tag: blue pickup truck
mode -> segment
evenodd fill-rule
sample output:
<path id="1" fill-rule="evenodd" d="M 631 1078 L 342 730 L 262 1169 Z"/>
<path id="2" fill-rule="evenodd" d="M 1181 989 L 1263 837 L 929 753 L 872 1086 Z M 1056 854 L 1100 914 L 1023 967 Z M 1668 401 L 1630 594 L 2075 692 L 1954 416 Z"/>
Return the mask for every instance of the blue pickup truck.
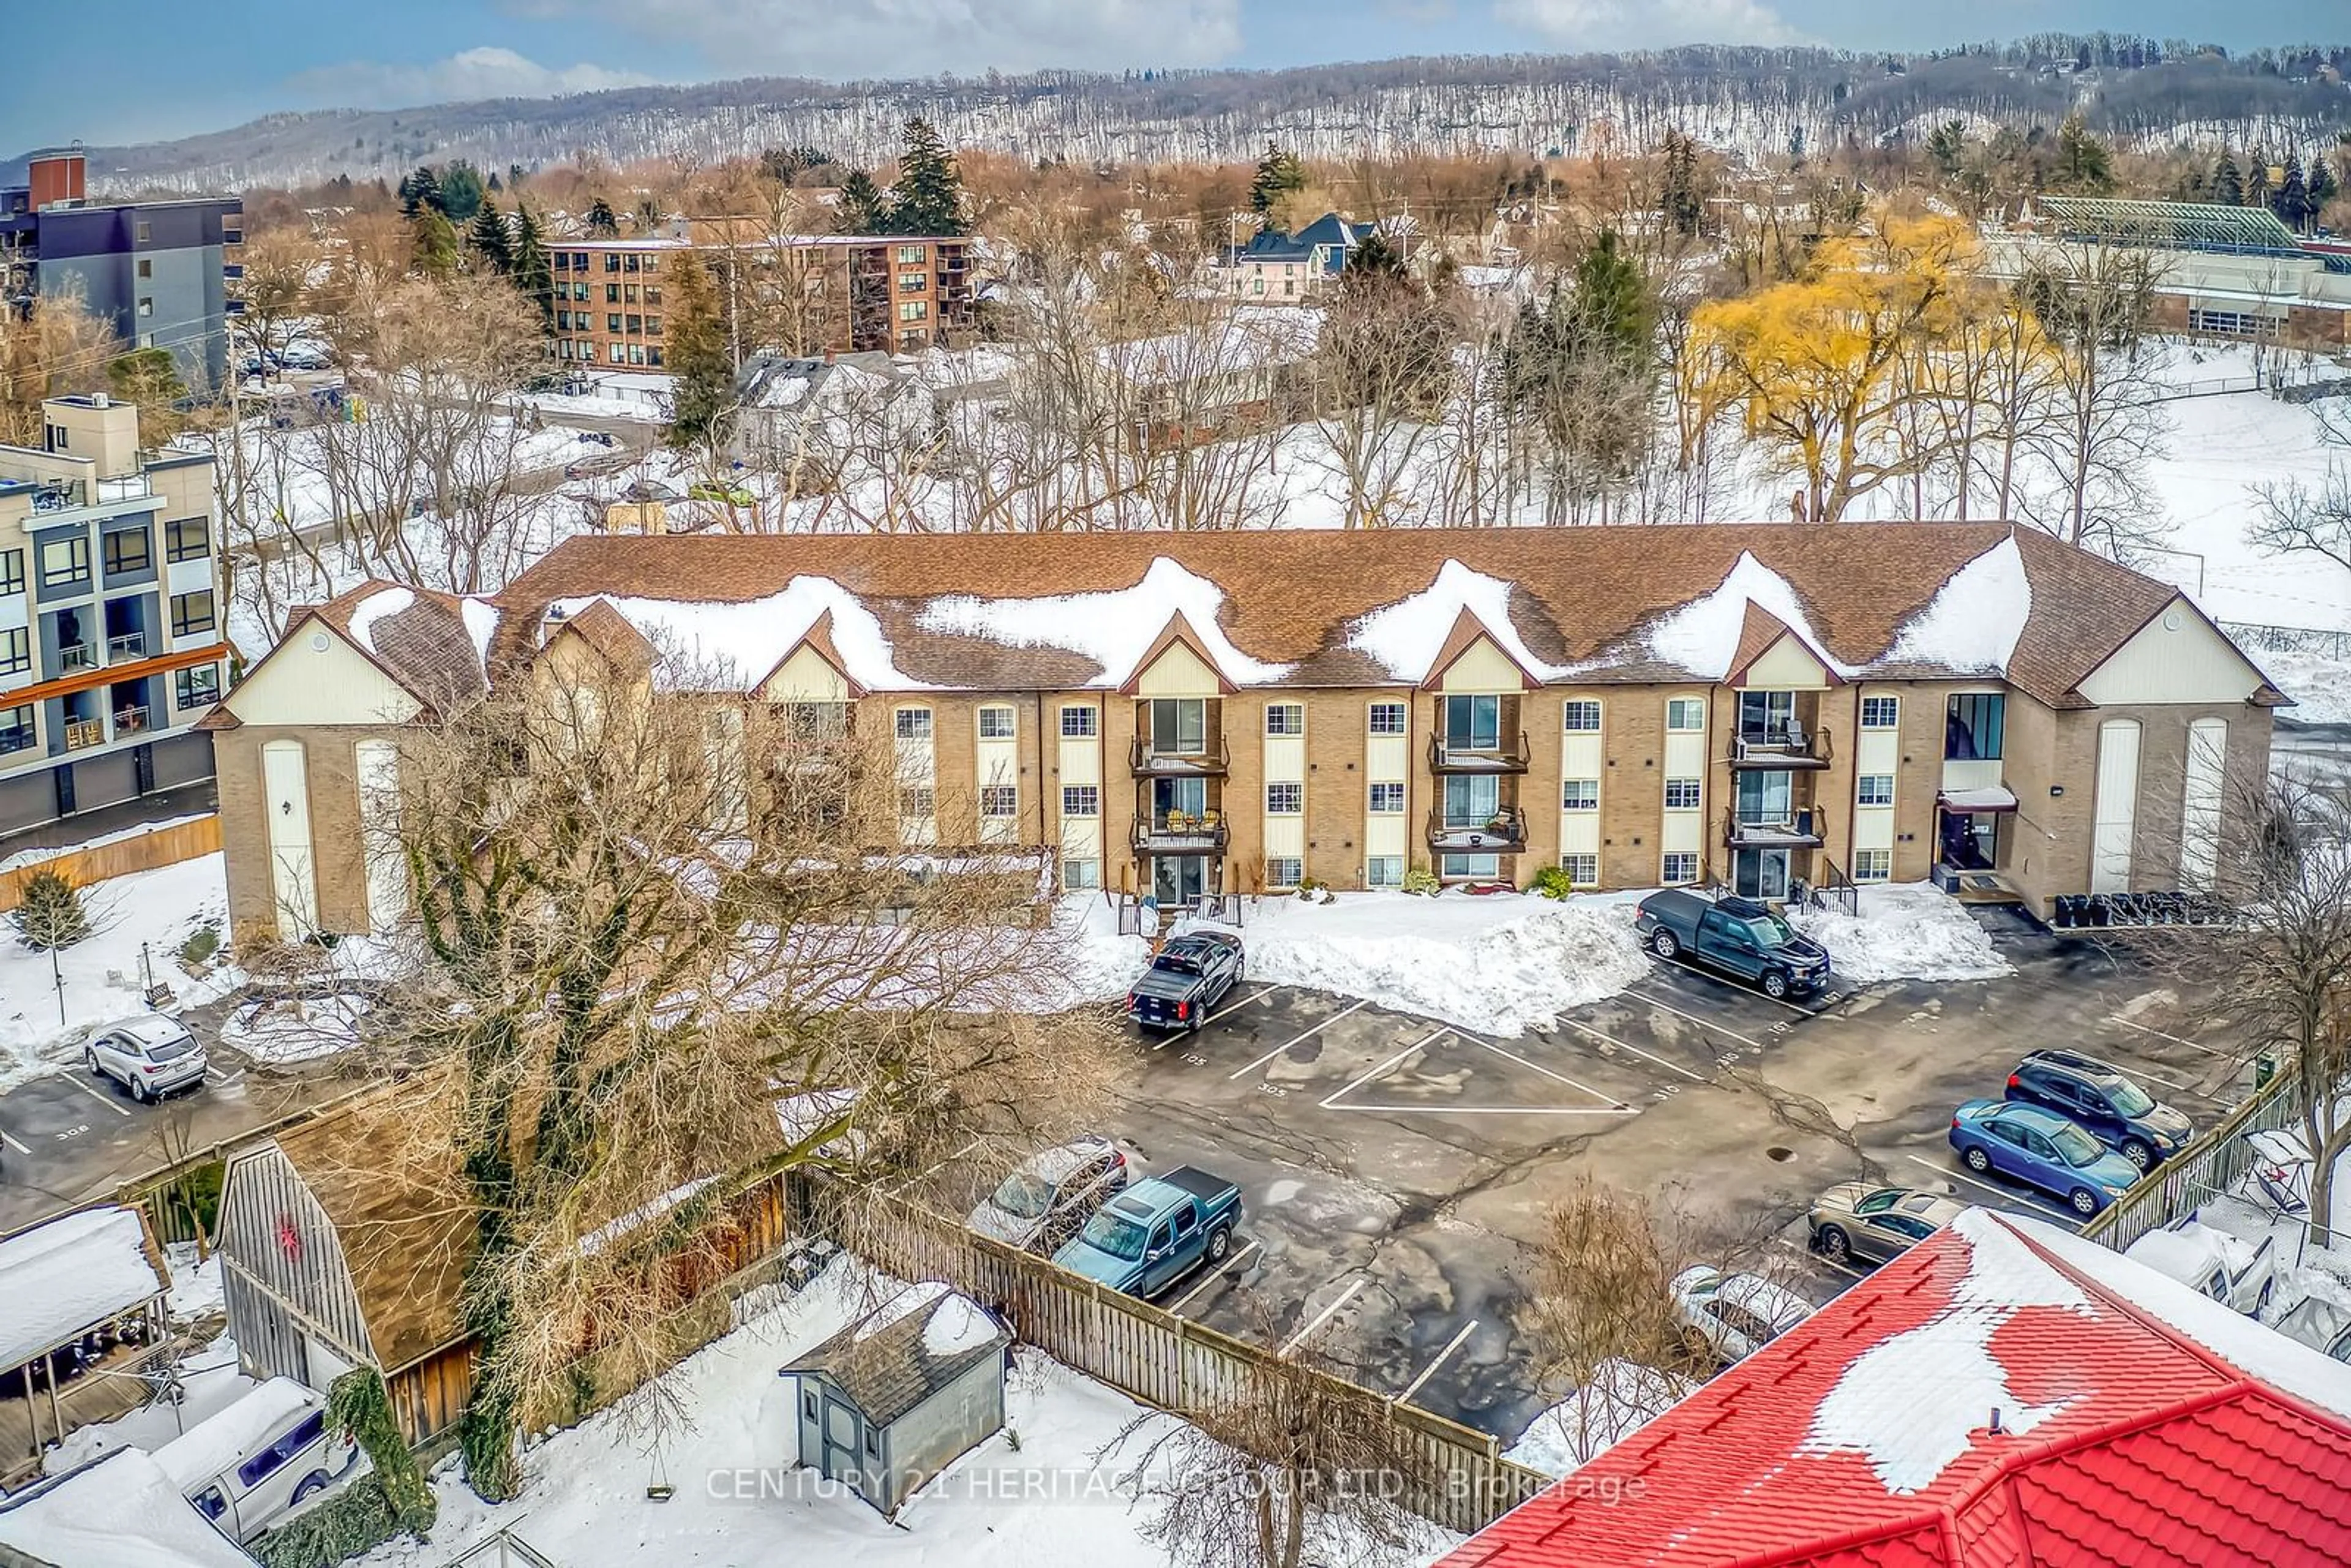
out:
<path id="1" fill-rule="evenodd" d="M 1057 1264 L 1120 1291 L 1145 1298 L 1159 1293 L 1203 1260 L 1212 1267 L 1228 1258 L 1243 1208 L 1239 1190 L 1235 1184 L 1192 1166 L 1181 1166 L 1134 1184 L 1098 1210 L 1079 1233 L 1054 1255 Z"/>

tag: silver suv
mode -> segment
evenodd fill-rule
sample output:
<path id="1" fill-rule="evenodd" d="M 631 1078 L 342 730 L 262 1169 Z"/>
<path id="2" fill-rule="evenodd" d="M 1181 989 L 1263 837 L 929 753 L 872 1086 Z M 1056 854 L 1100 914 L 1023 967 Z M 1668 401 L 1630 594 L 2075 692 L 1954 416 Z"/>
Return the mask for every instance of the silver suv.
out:
<path id="1" fill-rule="evenodd" d="M 202 1082 L 209 1064 L 204 1048 L 176 1019 L 151 1012 L 95 1028 L 85 1041 L 84 1066 L 94 1074 L 120 1082 L 137 1101 L 153 1101 L 171 1092 Z"/>

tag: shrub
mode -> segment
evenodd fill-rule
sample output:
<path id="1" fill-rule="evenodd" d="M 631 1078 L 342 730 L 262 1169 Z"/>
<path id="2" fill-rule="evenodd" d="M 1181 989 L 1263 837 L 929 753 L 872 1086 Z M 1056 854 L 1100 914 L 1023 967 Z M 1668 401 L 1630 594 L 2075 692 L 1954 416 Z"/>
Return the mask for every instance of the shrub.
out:
<path id="1" fill-rule="evenodd" d="M 1407 869 L 1401 883 L 1401 888 L 1405 894 L 1433 895 L 1440 891 L 1441 883 L 1434 872 L 1426 864 L 1414 864 Z"/>
<path id="2" fill-rule="evenodd" d="M 178 956 L 183 967 L 193 971 L 207 964 L 221 949 L 221 937 L 219 928 L 210 921 L 201 925 L 186 938 L 178 950 Z"/>
<path id="3" fill-rule="evenodd" d="M 1549 898 L 1562 900 L 1570 896 L 1574 890 L 1570 875 L 1564 868 L 1556 864 L 1542 866 L 1536 873 L 1529 890 Z"/>
<path id="4" fill-rule="evenodd" d="M 90 935 L 89 921 L 81 901 L 80 890 L 58 871 L 44 868 L 34 873 L 24 883 L 14 918 L 26 943 L 37 949 L 64 948 Z"/>

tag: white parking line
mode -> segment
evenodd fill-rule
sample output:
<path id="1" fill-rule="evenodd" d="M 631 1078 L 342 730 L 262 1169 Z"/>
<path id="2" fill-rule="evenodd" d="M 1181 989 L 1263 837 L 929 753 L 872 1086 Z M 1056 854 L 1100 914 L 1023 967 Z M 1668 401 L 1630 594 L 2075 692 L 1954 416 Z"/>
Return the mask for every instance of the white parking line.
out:
<path id="1" fill-rule="evenodd" d="M 1443 1103 L 1408 1104 L 1395 1103 L 1339 1103 L 1322 1107 L 1335 1112 L 1367 1113 L 1420 1113 L 1442 1115 L 1483 1114 L 1501 1115 L 1631 1117 L 1641 1114 L 1639 1108 L 1621 1103 L 1589 1107 L 1521 1106 L 1518 1105 L 1468 1106 Z"/>
<path id="2" fill-rule="evenodd" d="M 1406 1403 L 1419 1391 L 1439 1368 L 1467 1340 L 1479 1324 L 1479 1320 L 1470 1319 L 1401 1393 L 1395 1396 L 1395 1403 Z"/>
<path id="3" fill-rule="evenodd" d="M 1322 1020 L 1298 1036 L 1269 1051 L 1259 1058 L 1228 1075 L 1228 1081 L 1236 1080 L 1256 1071 L 1270 1062 L 1285 1051 L 1332 1024 L 1369 1005 L 1368 1000 L 1362 1000 Z"/>
<path id="4" fill-rule="evenodd" d="M 1577 1020 L 1560 1015 L 1557 1020 L 1614 1047 L 1636 1055 L 1693 1082 L 1709 1082 L 1702 1075 L 1656 1055 L 1616 1039 Z"/>
<path id="5" fill-rule="evenodd" d="M 1685 1011 L 1643 991 L 1628 988 L 1625 994 L 1687 1020 L 1713 1030 L 1756 1050 L 1763 1049 L 1762 1043 L 1742 1033 L 1695 1014 Z"/>
<path id="6" fill-rule="evenodd" d="M 1693 964 L 1676 958 L 1653 960 L 1730 988 L 1743 996 L 1781 1007 L 1807 1018 L 1817 1018 L 1828 1009 L 1809 1009 L 1787 1000 L 1771 998 L 1759 989 L 1751 990 L 1735 985 Z M 1865 988 L 1857 988 L 1854 991 L 1834 995 L 1829 1006 L 1838 1005 L 1861 994 Z"/>
<path id="7" fill-rule="evenodd" d="M 2140 1032 L 2186 1046 L 2209 1055 L 2228 1060 L 2235 1060 L 2233 1053 L 2215 1049 L 2189 1039 L 2148 1027 L 2117 1016 L 2110 1016 L 2110 1021 Z"/>
<path id="8" fill-rule="evenodd" d="M 1251 1005 L 1261 1002 L 1284 988 L 1279 985 L 1271 985 L 1264 988 L 1255 994 L 1207 1016 L 1203 1021 L 1203 1027 Z"/>
<path id="9" fill-rule="evenodd" d="M 1175 1315 L 1209 1286 L 1237 1272 L 1242 1260 L 1259 1249 L 1259 1244 L 1252 1239 L 1241 1249 L 1228 1256 L 1223 1264 L 1211 1269 L 1184 1294 L 1168 1304 L 1166 1310 Z"/>
<path id="10" fill-rule="evenodd" d="M 32 1151 L 26 1145 L 4 1132 L 0 1132 L 0 1142 L 5 1142 L 8 1147 L 12 1148 L 21 1155 L 29 1155 Z"/>
<path id="11" fill-rule="evenodd" d="M 2061 1207 L 2032 1193 L 2001 1186 L 1984 1181 L 1963 1170 L 1954 1170 L 1946 1166 L 1915 1155 L 1906 1155 L 1907 1158 L 1949 1178 L 1964 1182 L 1981 1190 L 2011 1201 L 2021 1201 L 2030 1204 L 2037 1210 L 2079 1229 L 2080 1221 L 2069 1207 Z"/>
<path id="12" fill-rule="evenodd" d="M 2128 1074 L 2135 1079 L 2144 1079 L 2179 1092 L 2208 1099 L 2212 1098 L 2210 1094 L 2193 1085 L 2148 1070 L 2134 1062 L 2127 1067 Z"/>
<path id="13" fill-rule="evenodd" d="M 1280 1354 L 1285 1356 L 1292 1354 L 1365 1287 L 1367 1281 L 1360 1277 L 1281 1346 Z"/>
<path id="14" fill-rule="evenodd" d="M 1374 1066 L 1322 1101 L 1320 1108 L 1335 1109 L 1334 1103 L 1359 1087 L 1381 1076 L 1419 1051 L 1453 1032 L 1449 1028 L 1441 1028 L 1422 1040 L 1409 1044 L 1391 1057 Z"/>
<path id="15" fill-rule="evenodd" d="M 1471 1039 L 1472 1042 L 1495 1054 L 1521 1065 L 1593 1097 L 1610 1107 L 1626 1109 L 1625 1103 L 1617 1097 L 1592 1088 L 1531 1060 L 1487 1041 Z"/>
<path id="16" fill-rule="evenodd" d="M 1810 1248 L 1792 1241 L 1784 1237 L 1774 1237 L 1775 1243 L 1805 1259 L 1812 1263 L 1844 1275 L 1856 1281 L 1866 1278 L 1861 1271 L 1846 1265 L 1837 1263 Z"/>
<path id="17" fill-rule="evenodd" d="M 108 1096 L 73 1074 L 63 1075 L 64 1080 L 102 1104 L 118 1115 L 128 1118 L 131 1113 Z"/>

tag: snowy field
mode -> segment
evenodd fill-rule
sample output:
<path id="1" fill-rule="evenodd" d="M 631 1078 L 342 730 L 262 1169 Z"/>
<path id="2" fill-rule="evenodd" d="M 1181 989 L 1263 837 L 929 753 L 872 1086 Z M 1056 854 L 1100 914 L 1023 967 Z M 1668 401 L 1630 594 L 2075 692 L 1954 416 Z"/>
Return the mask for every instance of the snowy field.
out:
<path id="1" fill-rule="evenodd" d="M 224 857 L 217 852 L 177 864 L 90 883 L 82 894 L 94 934 L 54 955 L 63 993 L 53 977 L 51 954 L 29 947 L 5 919 L 0 919 L 0 1089 L 72 1064 L 83 1033 L 91 1026 L 143 1010 L 142 946 L 157 981 L 172 986 L 178 1006 L 199 1006 L 228 993 L 240 977 L 224 962 L 197 976 L 181 966 L 180 949 L 199 928 L 209 926 L 225 946 L 227 924 Z"/>
<path id="2" fill-rule="evenodd" d="M 1835 910 L 1792 909 L 1789 921 L 1828 950 L 1834 972 L 1861 985 L 1900 978 L 1954 981 L 1994 978 L 2012 972 L 2012 966 L 1997 953 L 1988 934 L 1958 901 L 1928 883 L 1870 885 L 1858 889 L 1857 917 Z"/>

